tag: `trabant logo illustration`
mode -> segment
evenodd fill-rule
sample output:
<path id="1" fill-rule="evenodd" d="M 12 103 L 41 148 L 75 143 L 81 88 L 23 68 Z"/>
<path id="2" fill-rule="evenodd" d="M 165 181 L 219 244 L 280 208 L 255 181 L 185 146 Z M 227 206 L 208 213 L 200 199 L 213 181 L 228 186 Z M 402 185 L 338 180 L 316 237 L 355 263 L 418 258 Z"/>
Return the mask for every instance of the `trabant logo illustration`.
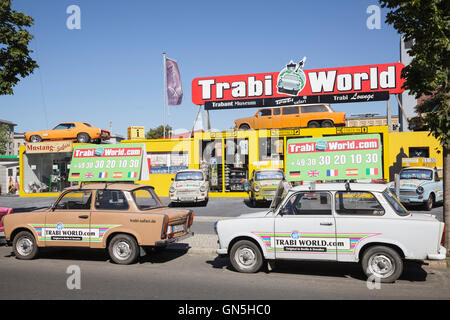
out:
<path id="1" fill-rule="evenodd" d="M 325 141 L 319 141 L 317 142 L 315 147 L 316 151 L 325 151 L 327 148 L 327 142 Z"/>
<path id="2" fill-rule="evenodd" d="M 291 95 L 296 96 L 302 91 L 306 84 L 306 75 L 302 69 L 306 60 L 306 56 L 297 64 L 291 60 L 289 64 L 279 73 L 277 83 L 277 87 L 278 93 Z"/>
<path id="3" fill-rule="evenodd" d="M 291 234 L 291 238 L 294 239 L 299 239 L 300 237 L 300 235 L 298 231 L 293 231 Z"/>
<path id="4" fill-rule="evenodd" d="M 61 230 L 65 228 L 64 227 L 63 223 L 59 222 L 56 226 L 57 230 Z"/>
<path id="5" fill-rule="evenodd" d="M 96 149 L 94 154 L 95 156 L 99 156 L 99 157 L 103 155 L 104 153 L 104 149 L 100 147 Z"/>

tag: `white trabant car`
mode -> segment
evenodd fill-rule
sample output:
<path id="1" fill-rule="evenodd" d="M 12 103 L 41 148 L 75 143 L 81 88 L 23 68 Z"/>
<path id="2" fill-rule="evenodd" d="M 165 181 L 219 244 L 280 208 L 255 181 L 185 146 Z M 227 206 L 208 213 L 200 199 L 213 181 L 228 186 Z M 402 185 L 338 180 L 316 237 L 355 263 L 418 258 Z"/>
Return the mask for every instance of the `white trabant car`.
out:
<path id="1" fill-rule="evenodd" d="M 169 189 L 169 197 L 171 202 L 179 203 L 184 202 L 200 202 L 207 203 L 209 196 L 209 183 L 206 176 L 202 170 L 196 169 L 187 169 L 185 170 L 181 170 L 177 172 Z"/>
<path id="2" fill-rule="evenodd" d="M 382 282 L 394 282 L 402 273 L 404 260 L 446 260 L 446 250 L 443 246 L 444 225 L 433 216 L 428 214 L 410 214 L 392 194 L 386 185 L 355 183 L 329 183 L 304 185 L 291 188 L 290 183 L 282 181 L 268 211 L 258 213 L 244 214 L 234 219 L 222 220 L 215 223 L 215 229 L 219 239 L 218 255 L 229 255 L 233 267 L 240 272 L 258 272 L 265 259 L 269 262 L 282 259 L 335 261 L 342 262 L 360 262 L 367 277 L 375 277 Z M 286 196 L 281 196 L 287 190 Z"/>

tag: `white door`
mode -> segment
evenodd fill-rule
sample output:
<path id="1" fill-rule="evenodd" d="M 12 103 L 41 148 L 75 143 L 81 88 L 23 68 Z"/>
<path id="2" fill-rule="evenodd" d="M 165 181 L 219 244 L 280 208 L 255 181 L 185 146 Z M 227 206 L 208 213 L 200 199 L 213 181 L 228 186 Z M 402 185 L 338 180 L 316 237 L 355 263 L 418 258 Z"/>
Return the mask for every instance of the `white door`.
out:
<path id="1" fill-rule="evenodd" d="M 275 250 L 277 259 L 295 259 L 318 260 L 336 260 L 337 256 L 335 219 L 332 213 L 332 195 L 327 192 L 298 192 L 290 197 L 280 210 L 275 220 L 275 233 L 272 239 L 272 246 Z"/>

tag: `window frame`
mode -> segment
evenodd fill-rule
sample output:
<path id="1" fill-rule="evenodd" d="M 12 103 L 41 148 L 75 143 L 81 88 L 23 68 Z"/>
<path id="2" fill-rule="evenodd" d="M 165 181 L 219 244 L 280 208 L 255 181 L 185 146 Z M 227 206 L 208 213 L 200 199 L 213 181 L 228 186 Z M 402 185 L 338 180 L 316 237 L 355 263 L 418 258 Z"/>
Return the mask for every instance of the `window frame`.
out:
<path id="1" fill-rule="evenodd" d="M 131 196 L 133 199 L 135 206 L 137 210 L 146 212 L 147 211 L 156 209 L 160 208 L 164 208 L 166 207 L 159 197 L 158 196 L 152 187 L 148 186 L 146 186 L 132 190 L 129 191 Z M 143 191 L 141 190 L 145 190 L 149 192 L 156 201 L 157 202 L 159 202 L 159 206 L 154 206 L 156 207 L 146 209 L 142 209 L 138 204 L 136 200 L 135 192 L 139 191 Z"/>
<path id="2" fill-rule="evenodd" d="M 370 217 L 380 217 L 385 215 L 386 211 L 382 204 L 380 202 L 378 198 L 374 193 L 370 191 L 352 190 L 347 191 L 345 190 L 339 190 L 334 193 L 334 211 L 336 214 L 336 216 L 347 216 L 351 217 L 355 216 Z M 371 214 L 359 213 L 359 210 L 357 214 L 353 213 L 341 213 L 338 211 L 337 200 L 336 196 L 337 197 L 339 193 L 366 193 L 371 194 L 381 208 L 383 213 L 381 214 L 374 214 L 375 209 L 371 210 L 372 212 Z M 354 210 L 352 209 L 346 209 L 349 210 Z M 365 210 L 368 211 L 370 210 Z"/>
<path id="3" fill-rule="evenodd" d="M 300 110 L 299 106 L 292 106 L 288 107 L 284 107 L 282 108 L 281 115 L 296 115 L 300 114 Z M 297 109 L 297 112 L 293 113 L 285 113 L 285 109 L 286 110 L 290 109 L 289 110 Z"/>
<path id="4" fill-rule="evenodd" d="M 80 190 L 70 190 L 65 193 L 64 193 L 56 200 L 52 206 L 52 211 L 60 210 L 69 211 L 74 210 L 91 211 L 92 209 L 92 200 L 93 190 L 87 189 L 82 189 Z M 90 201 L 89 208 L 87 209 L 78 209 L 80 208 L 74 209 L 58 208 L 58 206 L 65 196 L 72 193 L 81 193 L 81 192 L 85 193 L 86 192 L 90 192 L 90 197 L 89 195 Z"/>
<path id="5" fill-rule="evenodd" d="M 100 189 L 96 191 L 95 197 L 93 205 L 93 210 L 98 211 L 111 211 L 115 212 L 120 211 L 129 211 L 131 207 L 129 202 L 125 194 L 126 191 L 118 189 Z M 109 209 L 97 208 L 96 201 L 97 203 L 97 198 L 100 192 L 106 192 L 104 191 L 115 192 L 121 192 L 125 201 L 127 208 L 115 209 L 116 208 Z"/>
<path id="6" fill-rule="evenodd" d="M 306 217 L 304 218 L 316 216 L 325 217 L 334 217 L 334 205 L 333 196 L 334 196 L 333 192 L 324 190 L 303 190 L 294 193 L 285 200 L 283 202 L 280 206 L 277 213 L 277 216 L 284 217 Z M 297 197 L 300 193 L 304 193 L 305 194 L 310 192 L 319 193 L 326 193 L 330 200 L 330 213 L 324 214 L 324 213 L 302 214 L 282 214 L 282 212 L 286 205 L 291 199 L 293 197 Z"/>

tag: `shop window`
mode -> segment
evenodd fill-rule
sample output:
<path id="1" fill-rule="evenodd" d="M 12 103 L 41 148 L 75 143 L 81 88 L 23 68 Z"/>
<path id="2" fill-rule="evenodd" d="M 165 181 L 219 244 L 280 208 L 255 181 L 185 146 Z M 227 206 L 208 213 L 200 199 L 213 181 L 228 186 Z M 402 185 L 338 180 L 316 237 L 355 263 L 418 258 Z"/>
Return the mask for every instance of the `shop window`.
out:
<path id="1" fill-rule="evenodd" d="M 57 204 L 55 208 L 57 210 L 90 210 L 91 199 L 91 195 L 92 195 L 91 191 L 72 191 L 74 192 L 69 192 L 64 195 Z"/>
<path id="2" fill-rule="evenodd" d="M 409 156 L 410 158 L 419 157 L 429 158 L 430 154 L 429 151 L 429 147 L 410 147 L 409 150 Z"/>
<path id="3" fill-rule="evenodd" d="M 384 215 L 384 210 L 374 195 L 368 192 L 337 192 L 335 196 L 335 200 L 336 212 L 341 215 Z"/>
<path id="4" fill-rule="evenodd" d="M 189 161 L 189 156 L 187 152 L 180 152 L 182 153 L 174 152 L 156 152 L 152 153 L 148 153 L 149 163 L 150 174 L 162 174 L 175 173 L 180 170 L 187 169 Z"/>
<path id="5" fill-rule="evenodd" d="M 284 143 L 283 138 L 275 137 L 270 138 L 259 138 L 259 161 L 273 161 L 284 160 L 284 149 L 283 147 Z"/>
<path id="6" fill-rule="evenodd" d="M 119 190 L 98 190 L 96 195 L 95 206 L 96 210 L 127 210 L 129 207 L 128 203 L 124 196 L 123 192 Z"/>

